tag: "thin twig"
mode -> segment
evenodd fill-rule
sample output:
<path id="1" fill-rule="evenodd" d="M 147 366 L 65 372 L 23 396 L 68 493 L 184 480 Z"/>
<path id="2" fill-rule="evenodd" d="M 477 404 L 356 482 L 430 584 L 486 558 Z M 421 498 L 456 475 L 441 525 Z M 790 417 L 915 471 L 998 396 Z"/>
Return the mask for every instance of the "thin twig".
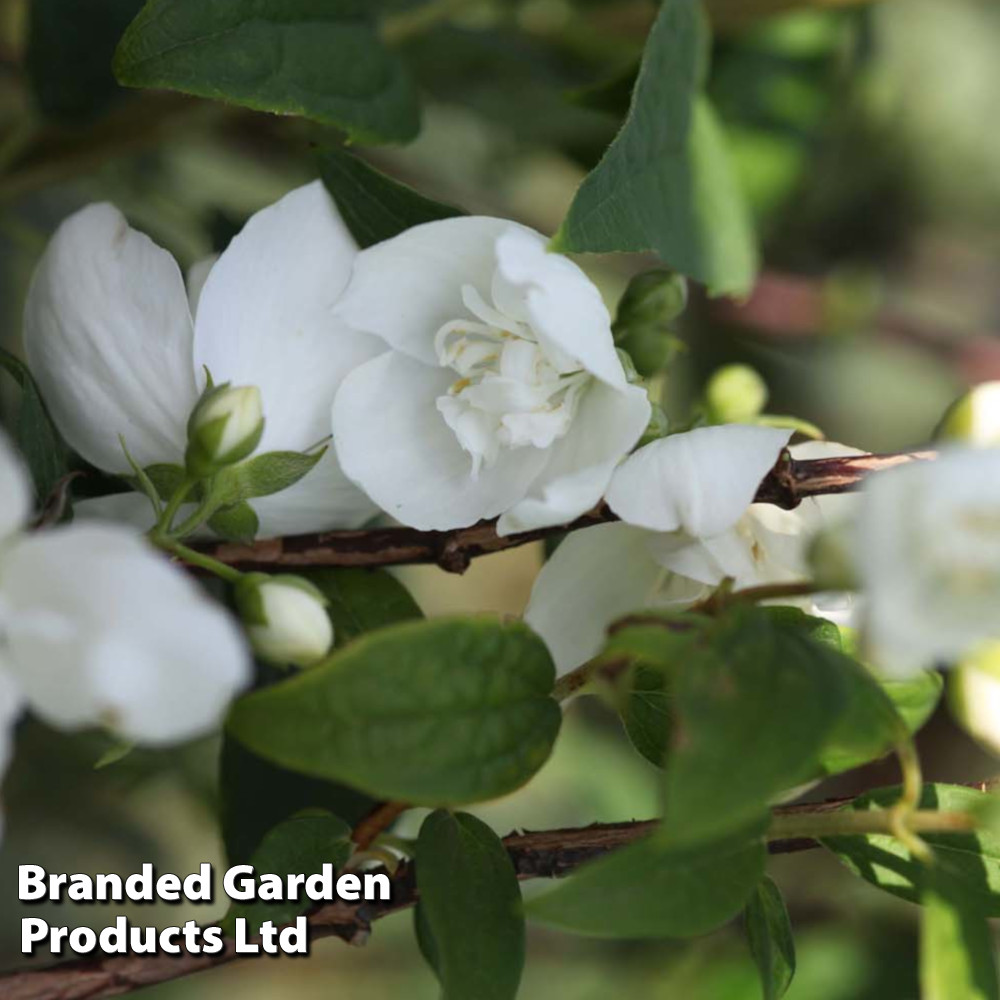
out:
<path id="1" fill-rule="evenodd" d="M 475 558 L 560 534 L 618 520 L 604 504 L 571 523 L 508 536 L 498 536 L 493 520 L 453 531 L 425 531 L 401 527 L 327 532 L 265 540 L 248 545 L 232 543 L 211 543 L 198 546 L 199 551 L 234 567 L 267 571 L 308 567 L 372 567 L 425 563 L 436 564 L 448 572 L 463 573 Z M 932 450 L 883 455 L 864 455 L 799 461 L 784 454 L 757 490 L 756 501 L 791 510 L 808 497 L 848 492 L 856 488 L 868 474 L 906 462 L 934 458 Z"/>

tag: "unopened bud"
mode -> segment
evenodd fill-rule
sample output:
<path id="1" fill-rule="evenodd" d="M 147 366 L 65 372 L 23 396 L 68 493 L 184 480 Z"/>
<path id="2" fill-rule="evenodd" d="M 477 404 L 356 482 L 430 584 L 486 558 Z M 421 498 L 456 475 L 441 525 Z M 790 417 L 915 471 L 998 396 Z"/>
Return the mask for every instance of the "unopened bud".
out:
<path id="1" fill-rule="evenodd" d="M 188 442 L 185 462 L 189 473 L 199 478 L 206 477 L 249 456 L 259 444 L 264 427 L 261 393 L 255 386 L 235 387 L 224 384 L 208 388 L 193 410 L 188 423 Z"/>
<path id="2" fill-rule="evenodd" d="M 761 414 L 768 400 L 769 392 L 763 378 L 752 368 L 746 365 L 734 364 L 719 368 L 711 377 L 706 388 L 706 401 L 712 421 L 719 424 L 751 422 Z"/>
<path id="3" fill-rule="evenodd" d="M 254 650 L 260 658 L 275 665 L 307 667 L 319 662 L 331 649 L 334 637 L 333 627 L 326 610 L 327 601 L 320 591 L 308 581 L 300 577 L 285 575 L 248 574 L 236 585 L 235 596 L 236 606 L 247 628 L 247 633 Z"/>
<path id="4" fill-rule="evenodd" d="M 953 715 L 973 738 L 996 753 L 1000 754 L 1000 643 L 993 642 L 988 644 L 950 671 L 948 695 Z"/>
<path id="5" fill-rule="evenodd" d="M 629 354 L 639 374 L 644 377 L 650 377 L 663 370 L 683 345 L 671 331 L 673 323 L 684 311 L 687 301 L 687 286 L 684 278 L 669 271 L 655 270 L 635 276 L 620 301 L 613 329 L 617 345 Z"/>
<path id="6" fill-rule="evenodd" d="M 936 435 L 940 439 L 963 442 L 976 447 L 1000 447 L 1000 381 L 992 381 L 977 385 L 957 400 L 945 413 Z"/>

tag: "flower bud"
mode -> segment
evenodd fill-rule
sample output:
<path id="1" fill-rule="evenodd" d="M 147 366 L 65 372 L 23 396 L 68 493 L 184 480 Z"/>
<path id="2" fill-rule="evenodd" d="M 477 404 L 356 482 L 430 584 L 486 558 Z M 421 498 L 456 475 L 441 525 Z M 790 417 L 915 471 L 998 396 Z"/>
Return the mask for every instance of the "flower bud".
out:
<path id="1" fill-rule="evenodd" d="M 993 642 L 986 645 L 963 661 L 949 676 L 948 696 L 953 715 L 973 738 L 996 753 L 1000 753 L 1000 643 Z"/>
<path id="2" fill-rule="evenodd" d="M 334 638 L 333 626 L 326 611 L 327 601 L 320 591 L 303 578 L 289 575 L 271 576 L 264 574 L 248 574 L 236 585 L 235 596 L 236 606 L 247 628 L 247 633 L 256 654 L 262 659 L 275 665 L 307 667 L 315 664 L 329 652 Z"/>
<path id="3" fill-rule="evenodd" d="M 752 367 L 734 363 L 718 369 L 709 380 L 706 390 L 706 401 L 711 419 L 716 423 L 747 423 L 756 419 L 762 412 L 770 394 L 763 379 Z"/>
<path id="4" fill-rule="evenodd" d="M 199 478 L 207 477 L 227 466 L 237 463 L 252 453 L 260 441 L 264 427 L 261 396 L 258 388 L 253 386 L 237 387 L 221 384 L 207 389 L 193 410 L 188 423 L 188 443 L 185 461 L 189 473 Z"/>
<path id="5" fill-rule="evenodd" d="M 978 447 L 1000 447 L 1000 380 L 978 384 L 955 402 L 946 412 L 937 430 L 936 437 L 946 440 L 959 441 Z"/>
<path id="6" fill-rule="evenodd" d="M 639 374 L 644 377 L 650 377 L 663 370 L 680 348 L 681 343 L 671 332 L 671 326 L 684 310 L 687 300 L 687 286 L 684 278 L 669 271 L 655 270 L 634 277 L 620 302 L 613 330 L 617 345 L 629 354 Z"/>

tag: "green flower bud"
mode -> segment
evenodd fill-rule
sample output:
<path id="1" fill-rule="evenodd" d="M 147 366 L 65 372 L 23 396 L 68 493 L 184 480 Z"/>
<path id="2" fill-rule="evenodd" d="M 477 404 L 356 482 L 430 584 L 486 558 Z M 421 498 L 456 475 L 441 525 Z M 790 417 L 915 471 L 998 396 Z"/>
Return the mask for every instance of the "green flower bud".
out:
<path id="1" fill-rule="evenodd" d="M 957 400 L 946 412 L 935 434 L 938 439 L 963 442 L 978 447 L 1000 447 L 1000 380 L 977 385 Z"/>
<path id="2" fill-rule="evenodd" d="M 261 659 L 276 665 L 305 667 L 312 666 L 325 657 L 333 645 L 334 635 L 333 627 L 326 609 L 328 602 L 321 592 L 306 579 L 289 575 L 270 576 L 259 573 L 245 575 L 235 587 L 236 607 L 247 628 L 247 633 L 254 651 Z"/>
<path id="3" fill-rule="evenodd" d="M 208 387 L 194 408 L 188 422 L 188 442 L 185 460 L 189 474 L 198 478 L 205 478 L 249 456 L 259 444 L 264 428 L 261 396 L 258 387 L 232 387 L 227 384 Z"/>
<path id="4" fill-rule="evenodd" d="M 996 753 L 1000 754 L 1000 643 L 994 642 L 982 647 L 952 670 L 949 675 L 948 696 L 953 715 L 973 738 Z"/>
<path id="5" fill-rule="evenodd" d="M 746 423 L 754 421 L 762 412 L 767 402 L 769 394 L 766 384 L 760 375 L 752 368 L 746 365 L 734 364 L 719 368 L 711 377 L 706 388 L 706 403 L 713 423 Z"/>
<path id="6" fill-rule="evenodd" d="M 634 278 L 620 301 L 613 329 L 617 345 L 629 354 L 638 373 L 644 377 L 651 377 L 664 369 L 683 344 L 671 332 L 671 326 L 684 310 L 687 300 L 687 287 L 685 279 L 668 271 L 656 270 L 643 273 Z"/>

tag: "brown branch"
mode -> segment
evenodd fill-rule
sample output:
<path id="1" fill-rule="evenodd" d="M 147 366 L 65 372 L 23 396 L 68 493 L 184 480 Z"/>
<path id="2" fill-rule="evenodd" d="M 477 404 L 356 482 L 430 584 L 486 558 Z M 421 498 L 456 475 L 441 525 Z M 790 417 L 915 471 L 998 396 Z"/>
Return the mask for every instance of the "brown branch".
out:
<path id="1" fill-rule="evenodd" d="M 567 532 L 617 520 L 615 515 L 603 505 L 571 523 L 508 536 L 498 536 L 493 520 L 453 531 L 424 531 L 402 527 L 327 532 L 258 541 L 250 545 L 231 543 L 209 543 L 198 546 L 199 550 L 225 563 L 245 569 L 268 571 L 310 567 L 372 567 L 425 563 L 436 564 L 448 572 L 463 573 L 474 558 L 512 548 Z M 806 497 L 847 492 L 856 488 L 868 474 L 913 460 L 934 458 L 930 450 L 886 455 L 868 455 L 796 461 L 785 454 L 759 486 L 755 501 L 793 510 Z"/>
<path id="2" fill-rule="evenodd" d="M 218 966 L 245 956 L 237 955 L 230 940 L 224 952 L 209 956 L 182 955 L 116 956 L 86 958 L 60 963 L 48 968 L 15 972 L 0 976 L 0 1000 L 100 1000 Z M 659 820 L 590 825 L 586 827 L 509 834 L 503 841 L 519 879 L 556 878 L 572 873 L 576 868 L 653 833 Z M 312 940 L 335 936 L 352 945 L 365 944 L 373 921 L 411 906 L 418 900 L 413 863 L 403 863 L 392 877 L 391 900 L 387 902 L 350 904 L 340 901 L 320 907 L 307 916 Z M 774 815 L 819 814 L 836 810 L 853 800 L 853 796 L 819 802 L 777 807 Z M 801 852 L 820 846 L 816 840 L 800 838 L 768 842 L 769 854 Z M 984 792 L 996 785 L 993 781 L 973 785 Z"/>

